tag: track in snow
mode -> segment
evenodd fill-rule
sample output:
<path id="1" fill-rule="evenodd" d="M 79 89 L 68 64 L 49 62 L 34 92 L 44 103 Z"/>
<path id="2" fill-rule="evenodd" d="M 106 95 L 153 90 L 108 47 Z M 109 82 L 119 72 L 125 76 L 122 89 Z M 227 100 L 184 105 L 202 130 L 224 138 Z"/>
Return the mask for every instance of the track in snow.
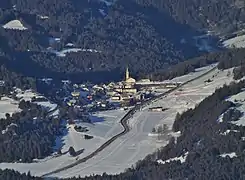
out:
<path id="1" fill-rule="evenodd" d="M 103 144 L 97 149 L 93 152 L 87 156 L 83 158 L 78 160 L 75 162 L 71 164 L 55 170 L 42 175 L 41 177 L 50 176 L 50 175 L 58 173 L 71 168 L 79 164 L 83 163 L 97 155 L 97 154 L 103 150 L 118 138 L 121 136 L 122 136 L 129 132 L 130 129 L 128 125 L 128 120 L 138 111 L 147 106 L 151 103 L 157 100 L 162 98 L 168 94 L 174 91 L 175 91 L 185 85 L 206 75 L 210 73 L 216 69 L 218 67 L 215 67 L 210 70 L 206 72 L 199 76 L 187 81 L 179 86 L 174 88 L 155 97 L 142 103 L 135 106 L 125 114 L 123 118 L 120 120 L 120 124 L 123 126 L 124 130 L 116 135 L 114 136 Z"/>

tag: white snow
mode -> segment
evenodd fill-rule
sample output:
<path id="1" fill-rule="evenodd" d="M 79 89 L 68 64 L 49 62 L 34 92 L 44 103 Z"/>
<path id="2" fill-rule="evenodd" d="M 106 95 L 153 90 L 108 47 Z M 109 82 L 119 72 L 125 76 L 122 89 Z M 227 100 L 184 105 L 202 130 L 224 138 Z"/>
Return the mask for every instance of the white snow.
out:
<path id="1" fill-rule="evenodd" d="M 74 48 L 67 48 L 69 49 L 65 49 L 60 51 L 52 50 L 49 51 L 53 53 L 54 53 L 58 56 L 61 57 L 65 57 L 67 53 L 78 52 L 91 52 L 96 53 L 100 53 L 102 52 L 94 49 L 88 49 Z"/>
<path id="2" fill-rule="evenodd" d="M 107 0 L 100 0 L 100 1 L 105 3 L 107 6 L 110 6 L 114 3 L 112 2 L 116 0 L 109 0 L 111 1 Z"/>
<path id="3" fill-rule="evenodd" d="M 223 46 L 229 48 L 244 48 L 245 46 L 245 35 L 240 35 L 242 36 L 239 36 L 226 40 L 222 42 Z"/>
<path id="4" fill-rule="evenodd" d="M 8 29 L 23 30 L 27 30 L 26 26 L 25 28 L 24 25 L 18 20 L 14 20 L 10 21 L 4 25 L 3 24 L 3 28 Z"/>
<path id="5" fill-rule="evenodd" d="M 38 15 L 38 17 L 41 17 L 39 18 L 44 20 L 45 19 L 49 19 L 49 17 L 44 15 Z"/>
<path id="6" fill-rule="evenodd" d="M 48 108 L 50 112 L 51 111 L 54 110 L 57 106 L 57 104 L 52 103 L 49 101 L 45 101 L 43 102 L 34 102 L 37 104 Z"/>
<path id="7" fill-rule="evenodd" d="M 199 76 L 204 73 L 209 71 L 210 70 L 214 67 L 217 66 L 217 63 L 213 63 L 215 64 L 211 64 L 211 65 L 200 68 L 195 69 L 195 72 L 192 72 L 186 75 L 181 76 L 174 78 L 168 81 L 173 82 L 180 82 L 182 83 L 192 79 Z"/>
<path id="8" fill-rule="evenodd" d="M 17 89 L 16 88 L 17 95 L 16 95 L 19 99 L 20 97 L 20 101 L 23 100 L 27 101 L 31 101 L 33 97 L 40 98 L 44 98 L 44 96 L 40 95 L 39 95 L 35 92 L 31 90 L 21 91 L 23 90 Z M 52 114 L 50 115 L 55 116 L 59 114 L 59 110 L 57 109 L 56 111 L 55 109 L 57 108 L 57 104 L 51 102 L 47 100 L 48 101 L 37 102 L 39 101 L 35 102 L 33 102 L 37 104 L 45 107 L 48 108 L 49 111 L 51 111 L 55 110 Z"/>
<path id="9" fill-rule="evenodd" d="M 176 91 L 171 93 L 165 97 L 156 101 L 141 111 L 135 113 L 133 117 L 129 120 L 130 132 L 123 136 L 117 139 L 94 157 L 83 163 L 69 169 L 53 175 L 52 176 L 65 178 L 66 177 L 77 176 L 79 175 L 84 176 L 94 174 L 101 174 L 105 172 L 112 174 L 123 172 L 127 168 L 134 164 L 139 160 L 143 159 L 146 155 L 153 152 L 168 143 L 167 139 L 163 139 L 160 141 L 155 137 L 149 137 L 148 135 L 152 130 L 152 128 L 158 125 L 165 124 L 171 129 L 177 112 L 182 112 L 190 108 L 192 108 L 206 97 L 212 94 L 216 88 L 222 87 L 225 83 L 229 84 L 233 79 L 232 75 L 227 78 L 228 71 L 232 71 L 232 69 L 221 71 L 216 69 L 207 75 L 182 87 L 182 91 Z M 94 115 L 101 116 L 112 119 L 104 122 L 96 123 L 95 126 L 88 126 L 89 129 L 88 134 L 94 135 L 94 139 L 84 141 L 73 129 L 69 129 L 68 135 L 63 138 L 63 142 L 65 143 L 64 149 L 71 145 L 75 146 L 77 148 L 85 148 L 84 153 L 81 154 L 79 158 L 83 157 L 93 150 L 94 150 L 108 138 L 122 130 L 118 122 L 125 112 L 126 111 L 116 110 L 118 111 L 102 112 Z M 30 171 L 33 175 L 41 175 L 71 163 L 76 160 L 63 154 L 62 156 L 48 160 L 44 162 L 25 164 L 12 164 L 4 163 L 0 164 L 0 168 L 12 168 L 19 171 L 24 172 Z M 163 112 L 151 112 L 147 109 L 154 106 L 161 106 L 169 109 Z M 203 82 L 208 79 L 212 79 L 212 82 L 208 83 Z M 184 78 L 182 76 L 182 81 L 190 79 L 188 76 Z M 194 73 L 192 77 L 197 77 L 196 73 L 200 73 L 199 71 Z M 181 133 L 179 132 L 174 136 L 177 136 Z M 83 124 L 84 127 L 87 124 Z"/>
<path id="10" fill-rule="evenodd" d="M 222 135 L 226 135 L 230 133 L 231 132 L 240 132 L 236 130 L 228 130 L 230 129 L 227 130 L 223 133 L 219 133 Z"/>
<path id="11" fill-rule="evenodd" d="M 105 172 L 112 174 L 123 172 L 127 168 L 134 164 L 139 160 L 143 159 L 146 155 L 167 144 L 167 140 L 158 141 L 155 137 L 149 137 L 148 134 L 153 128 L 159 124 L 167 124 L 171 129 L 177 112 L 182 112 L 190 108 L 194 108 L 196 104 L 215 91 L 216 88 L 221 87 L 226 83 L 229 84 L 233 80 L 232 76 L 228 77 L 226 75 L 229 70 L 222 71 L 215 70 L 211 73 L 183 87 L 181 93 L 184 93 L 178 95 L 174 92 L 149 106 L 161 106 L 164 108 L 171 108 L 163 112 L 149 112 L 147 107 L 134 114 L 133 118 L 128 122 L 131 128 L 130 132 L 115 141 L 103 151 L 93 158 L 88 161 L 68 170 L 53 175 L 59 177 L 68 177 L 82 175 L 82 176 L 94 174 L 101 174 Z M 203 83 L 206 79 L 211 79 L 214 75 L 213 81 L 207 84 Z"/>
<path id="12" fill-rule="evenodd" d="M 223 122 L 223 118 L 224 114 L 223 112 L 219 117 L 217 121 L 217 122 L 222 123 Z"/>
<path id="13" fill-rule="evenodd" d="M 173 161 L 181 161 L 179 162 L 184 163 L 185 162 L 188 155 L 188 152 L 185 153 L 185 154 L 179 157 L 172 158 L 164 161 L 160 159 L 156 161 L 160 164 L 163 164 L 172 162 Z"/>
<path id="14" fill-rule="evenodd" d="M 106 14 L 103 9 L 99 9 L 99 12 L 104 16 L 106 16 Z"/>
<path id="15" fill-rule="evenodd" d="M 15 99 L 12 99 L 8 97 L 2 97 L 0 101 L 0 118 L 6 118 L 5 115 L 7 113 L 9 113 L 11 115 L 16 112 L 20 112 L 21 111 L 18 107 L 19 102 L 14 100 Z"/>
<path id="16" fill-rule="evenodd" d="M 88 155 L 96 149 L 106 141 L 112 136 L 123 130 L 123 127 L 118 123 L 122 117 L 127 111 L 115 110 L 111 110 L 109 111 L 105 111 L 92 114 L 99 117 L 104 118 L 103 122 L 96 123 L 93 125 L 86 123 L 76 123 L 80 125 L 88 127 L 89 131 L 85 133 L 76 132 L 73 125 L 67 125 L 67 131 L 63 137 L 58 137 L 56 140 L 56 145 L 53 149 L 59 149 L 62 145 L 61 151 L 66 153 L 70 146 L 74 147 L 76 151 L 84 149 L 84 152 L 77 157 L 71 157 L 67 154 L 55 157 L 56 156 L 51 156 L 44 159 L 38 160 L 34 163 L 0 163 L 0 169 L 12 168 L 17 170 L 21 172 L 28 172 L 30 169 L 32 174 L 39 176 L 46 172 L 49 172 L 50 170 L 54 170 L 59 167 L 67 165 L 75 161 Z M 83 136 L 84 134 L 88 134 L 93 136 L 94 138 L 89 140 L 85 140 Z"/>
<path id="17" fill-rule="evenodd" d="M 209 71 L 210 70 L 214 67 L 217 66 L 218 63 L 216 63 L 203 67 L 195 69 L 195 72 L 192 72 L 188 74 L 182 76 L 176 77 L 170 80 L 165 80 L 161 82 L 157 81 L 156 82 L 154 81 L 137 81 L 136 84 L 143 85 L 153 84 L 154 85 L 159 85 L 163 84 L 163 85 L 167 83 L 183 83 L 194 78 L 199 76 L 204 73 Z"/>
<path id="18" fill-rule="evenodd" d="M 37 96 L 37 94 L 31 90 L 29 90 L 23 91 L 19 89 L 17 89 L 14 91 L 18 93 L 17 94 L 16 96 L 19 98 L 21 99 L 19 100 L 31 101 L 32 98 L 36 96 Z"/>
<path id="19" fill-rule="evenodd" d="M 236 153 L 234 152 L 230 152 L 232 153 L 226 153 L 219 155 L 224 158 L 228 156 L 228 157 L 233 158 L 233 157 L 237 157 Z"/>
<path id="20" fill-rule="evenodd" d="M 31 90 L 21 91 L 23 90 L 17 89 L 14 91 L 17 93 L 16 97 L 20 99 L 17 101 L 11 98 L 5 96 L 1 98 L 0 103 L 0 118 L 5 118 L 5 114 L 8 113 L 11 115 L 16 112 L 20 112 L 22 110 L 18 108 L 19 104 L 20 101 L 23 100 L 27 101 L 31 101 L 32 97 L 44 97 L 42 96 L 41 96 Z M 48 101 L 44 102 L 35 102 L 38 104 L 47 107 L 49 110 L 50 111 L 54 110 L 57 106 L 57 104 L 52 103 Z M 57 115 L 59 112 L 58 110 L 53 112 L 53 115 Z"/>
<path id="21" fill-rule="evenodd" d="M 227 99 L 227 100 L 232 102 L 235 103 L 239 103 L 241 106 L 235 108 L 238 110 L 242 112 L 243 112 L 242 118 L 241 116 L 238 121 L 232 122 L 232 123 L 237 125 L 240 126 L 240 125 L 245 126 L 245 92 L 243 89 L 243 91 L 235 95 L 234 95 Z M 234 101 L 236 100 L 237 102 Z"/>
<path id="22" fill-rule="evenodd" d="M 4 134 L 8 132 L 9 128 L 13 126 L 18 127 L 17 124 L 13 123 L 11 123 L 11 124 L 7 126 L 5 130 L 2 130 L 2 134 Z"/>

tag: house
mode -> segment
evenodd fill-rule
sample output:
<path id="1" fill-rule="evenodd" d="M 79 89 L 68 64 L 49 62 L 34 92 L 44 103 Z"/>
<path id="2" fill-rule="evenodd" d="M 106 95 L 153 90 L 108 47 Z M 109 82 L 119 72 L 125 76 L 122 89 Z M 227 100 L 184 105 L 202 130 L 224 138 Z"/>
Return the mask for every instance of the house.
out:
<path id="1" fill-rule="evenodd" d="M 72 92 L 71 94 L 73 97 L 77 97 L 80 96 L 80 92 L 74 91 L 76 92 Z"/>
<path id="2" fill-rule="evenodd" d="M 117 94 L 116 94 L 111 97 L 111 101 L 112 100 L 116 101 L 114 100 L 119 101 L 122 99 L 121 95 Z"/>

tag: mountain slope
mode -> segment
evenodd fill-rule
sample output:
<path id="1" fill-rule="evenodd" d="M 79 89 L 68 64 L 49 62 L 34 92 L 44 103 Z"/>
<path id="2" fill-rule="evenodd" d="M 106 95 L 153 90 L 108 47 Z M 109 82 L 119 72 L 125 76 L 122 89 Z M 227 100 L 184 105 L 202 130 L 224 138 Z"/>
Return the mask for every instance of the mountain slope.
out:
<path id="1" fill-rule="evenodd" d="M 60 1 L 53 0 L 49 1 L 12 0 L 8 7 L 2 8 L 0 12 L 0 23 L 4 25 L 10 21 L 14 20 L 18 20 L 28 29 L 24 31 L 19 31 L 0 28 L 0 38 L 2 43 L 1 50 L 5 56 L 11 60 L 21 61 L 19 58 L 25 56 L 25 61 L 36 64 L 47 71 L 51 71 L 61 78 L 77 76 L 85 75 L 80 73 L 88 73 L 97 75 L 97 73 L 103 75 L 113 71 L 118 71 L 114 76 L 119 78 L 120 74 L 128 63 L 133 74 L 146 74 L 179 62 L 196 55 L 200 54 L 192 37 L 199 34 L 188 26 L 176 23 L 168 14 L 158 11 L 153 7 L 144 8 L 133 1 L 116 1 L 114 5 L 109 6 L 102 1 L 93 0 L 87 1 L 64 0 Z M 67 53 L 64 57 L 57 56 L 57 52 L 68 48 L 67 43 L 73 44 L 73 48 L 90 49 L 101 53 L 87 52 L 79 52 Z M 20 66 L 19 71 L 26 72 L 25 67 Z M 31 75 L 35 76 L 36 69 L 32 69 Z M 184 46 L 181 40 L 185 41 Z M 49 75 L 47 72 L 42 75 Z"/>
<path id="2" fill-rule="evenodd" d="M 221 34 L 235 31 L 240 30 L 244 28 L 245 16 L 244 12 L 245 8 L 245 3 L 241 0 L 215 0 L 217 1 L 211 0 L 174 0 L 176 1 L 168 0 L 154 0 L 150 1 L 146 0 L 133 0 L 144 7 L 152 6 L 166 13 L 173 18 L 178 22 L 182 24 L 187 24 L 194 28 L 202 31 L 206 31 L 208 30 L 213 31 L 217 34 Z"/>

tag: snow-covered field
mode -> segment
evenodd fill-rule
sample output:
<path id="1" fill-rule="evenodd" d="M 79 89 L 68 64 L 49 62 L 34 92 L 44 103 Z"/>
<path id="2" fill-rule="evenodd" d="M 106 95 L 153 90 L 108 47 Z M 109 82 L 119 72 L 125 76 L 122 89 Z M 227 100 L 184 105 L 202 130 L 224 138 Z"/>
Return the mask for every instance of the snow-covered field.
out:
<path id="1" fill-rule="evenodd" d="M 83 176 L 93 174 L 101 174 L 105 172 L 113 174 L 122 172 L 139 160 L 144 158 L 148 154 L 155 151 L 158 148 L 167 144 L 167 141 L 163 141 L 159 142 L 155 137 L 149 137 L 147 133 L 151 132 L 152 128 L 159 124 L 167 124 L 170 128 L 174 121 L 175 116 L 177 112 L 182 112 L 188 108 L 193 107 L 203 99 L 214 92 L 216 88 L 223 86 L 225 83 L 229 84 L 232 80 L 232 76 L 228 77 L 227 76 L 229 70 L 221 71 L 215 70 L 210 74 L 183 87 L 180 95 L 175 92 L 160 100 L 150 106 L 156 106 L 171 107 L 170 109 L 163 112 L 149 112 L 147 107 L 142 111 L 136 113 L 130 121 L 131 131 L 127 134 L 119 138 L 103 151 L 93 158 L 84 163 L 66 171 L 53 175 L 60 177 L 69 177 L 75 175 L 79 175 Z M 214 80 L 207 84 L 203 82 L 208 79 Z M 187 81 L 190 77 L 186 77 Z M 181 78 L 185 81 L 184 77 Z"/>
<path id="2" fill-rule="evenodd" d="M 14 20 L 10 21 L 4 25 L 3 24 L 3 28 L 8 29 L 23 30 L 27 30 L 26 26 L 25 28 L 24 25 L 18 20 Z"/>
<path id="3" fill-rule="evenodd" d="M 84 149 L 84 152 L 77 157 L 72 157 L 67 154 L 57 157 L 48 157 L 42 160 L 38 160 L 34 163 L 1 163 L 0 168 L 4 169 L 7 168 L 12 168 L 17 170 L 21 172 L 27 172 L 30 170 L 32 174 L 41 175 L 52 170 L 59 168 L 74 162 L 79 159 L 84 157 L 88 155 L 112 136 L 123 130 L 122 126 L 119 124 L 120 118 L 127 112 L 123 110 L 113 110 L 109 111 L 105 111 L 93 114 L 93 115 L 104 119 L 104 121 L 96 123 L 93 125 L 85 123 L 77 123 L 80 125 L 88 127 L 89 131 L 85 133 L 94 136 L 94 138 L 89 140 L 85 140 L 82 133 L 75 131 L 74 126 L 72 125 L 67 125 L 67 131 L 64 137 L 58 137 L 56 141 L 56 147 L 53 148 L 59 148 L 62 146 L 61 152 L 66 152 L 72 145 L 76 151 Z"/>
<path id="4" fill-rule="evenodd" d="M 2 97 L 0 101 L 0 118 L 5 118 L 5 114 L 8 113 L 11 115 L 16 112 L 20 112 L 22 110 L 18 108 L 19 104 L 20 101 L 23 100 L 27 101 L 31 101 L 32 97 L 44 97 L 39 95 L 38 95 L 34 92 L 31 90 L 21 91 L 23 90 L 17 89 L 15 90 L 16 94 L 17 92 L 16 97 L 20 99 L 18 101 L 8 97 Z M 47 108 L 48 108 L 49 111 L 55 110 L 52 114 L 53 115 L 58 115 L 59 111 L 58 109 L 56 110 L 55 109 L 57 108 L 57 104 L 52 103 L 48 100 L 44 102 L 35 102 L 38 104 Z"/>
<path id="5" fill-rule="evenodd" d="M 62 149 L 62 151 L 67 151 L 71 145 L 72 146 L 76 149 L 74 150 L 79 150 L 84 148 L 84 153 L 80 154 L 80 158 L 84 157 L 88 155 L 107 140 L 118 133 L 122 131 L 123 129 L 119 122 L 120 120 L 126 112 L 127 111 L 119 110 L 109 110 L 111 111 L 106 111 L 93 114 L 93 116 L 100 117 L 98 118 L 103 118 L 104 121 L 95 123 L 94 124 L 84 123 L 76 123 L 77 125 L 81 125 L 82 127 L 86 127 L 89 131 L 85 133 L 78 132 L 74 129 L 74 125 L 68 125 L 68 132 L 66 136 L 65 136 L 61 139 L 64 145 Z M 89 140 L 85 140 L 83 137 L 83 133 L 84 134 L 92 135 L 94 138 Z"/>
<path id="6" fill-rule="evenodd" d="M 218 63 L 216 63 L 203 67 L 195 69 L 195 72 L 192 72 L 188 74 L 182 76 L 176 77 L 170 80 L 165 80 L 161 82 L 157 81 L 156 82 L 152 81 L 140 82 L 136 82 L 137 84 L 142 85 L 146 85 L 150 84 L 159 85 L 169 83 L 183 83 L 196 77 L 200 76 L 202 74 L 207 72 L 216 66 L 217 66 Z M 159 88 L 155 88 L 154 90 L 159 92 L 163 92 L 162 93 L 167 91 L 169 89 L 164 88 L 164 89 Z"/>
<path id="7" fill-rule="evenodd" d="M 189 73 L 189 74 L 174 78 L 171 80 L 169 81 L 174 82 L 180 82 L 182 83 L 192 79 L 199 76 L 204 73 L 209 71 L 210 70 L 214 67 L 217 66 L 217 63 L 213 64 L 211 64 L 211 65 L 195 69 L 195 72 Z"/>
<path id="8" fill-rule="evenodd" d="M 19 102 L 14 100 L 15 99 L 12 99 L 8 97 L 2 97 L 0 101 L 0 118 L 6 118 L 5 115 L 7 113 L 9 113 L 11 115 L 16 112 L 18 112 L 21 110 L 18 107 Z"/>
<path id="9" fill-rule="evenodd" d="M 239 125 L 245 126 L 245 91 L 243 91 L 239 93 L 230 97 L 229 99 L 226 99 L 234 103 L 238 103 L 242 106 L 236 107 L 236 109 L 244 113 L 242 117 L 238 119 L 240 120 L 233 122 L 231 123 L 233 123 L 239 126 L 241 126 Z M 234 101 L 236 100 L 237 102 Z"/>
<path id="10" fill-rule="evenodd" d="M 223 71 L 215 70 L 201 78 L 192 82 L 182 87 L 180 91 L 176 91 L 157 101 L 140 111 L 134 114 L 133 118 L 128 121 L 131 128 L 130 132 L 119 138 L 94 157 L 86 162 L 78 165 L 72 168 L 53 175 L 59 177 L 84 176 L 94 174 L 101 174 L 105 172 L 112 174 L 123 172 L 127 168 L 134 164 L 139 160 L 144 158 L 148 154 L 153 152 L 158 148 L 167 144 L 167 140 L 158 141 L 156 137 L 151 137 L 147 135 L 152 131 L 152 128 L 160 124 L 167 124 L 171 129 L 177 112 L 182 112 L 194 106 L 206 97 L 214 92 L 216 88 L 222 87 L 225 83 L 229 84 L 233 79 L 232 74 L 227 77 L 229 71 L 232 72 L 232 69 Z M 80 124 L 83 126 L 87 126 L 90 130 L 85 134 L 90 134 L 95 137 L 91 140 L 84 140 L 79 133 L 75 132 L 74 127 L 70 127 L 66 136 L 61 139 L 64 144 L 62 151 L 66 151 L 69 146 L 74 146 L 75 150 L 83 148 L 85 149 L 79 158 L 81 158 L 87 155 L 94 150 L 108 138 L 122 130 L 122 128 L 118 122 L 125 112 L 126 111 L 119 110 L 113 111 L 101 112 L 93 116 L 104 117 L 106 121 L 96 123 L 95 126 L 84 124 Z M 41 175 L 76 161 L 76 159 L 67 155 L 63 155 L 61 156 L 36 163 L 26 164 L 14 164 L 4 163 L 0 164 L 0 168 L 12 168 L 24 172 L 30 171 L 33 175 Z M 201 70 L 207 71 L 208 67 L 205 67 L 189 76 L 187 75 L 182 77 L 176 78 L 179 81 L 186 81 L 201 74 Z M 148 107 L 161 106 L 169 109 L 163 112 L 149 112 Z M 203 82 L 209 79 L 212 81 L 208 83 Z"/>
<path id="11" fill-rule="evenodd" d="M 17 93 L 16 97 L 19 98 L 21 99 L 19 100 L 31 101 L 31 99 L 35 96 L 37 96 L 37 94 L 31 90 L 21 91 L 23 90 L 17 89 L 14 91 Z"/>
<path id="12" fill-rule="evenodd" d="M 242 36 L 233 37 L 235 38 L 228 39 L 222 42 L 223 46 L 229 48 L 234 48 L 232 47 L 239 48 L 244 48 L 245 46 L 245 35 L 240 35 Z"/>
<path id="13" fill-rule="evenodd" d="M 16 90 L 14 90 L 18 93 L 17 94 L 16 96 L 21 99 L 19 100 L 32 101 L 30 100 L 34 97 L 39 98 L 43 98 L 43 96 L 39 95 L 31 90 L 21 91 L 23 90 L 17 89 Z M 43 106 L 47 108 L 48 108 L 49 111 L 52 111 L 56 109 L 57 108 L 57 104 L 51 103 L 51 102 L 47 100 L 47 101 L 38 102 L 34 102 L 37 103 L 39 105 Z M 53 116 L 58 115 L 59 111 L 58 109 L 52 113 Z"/>

